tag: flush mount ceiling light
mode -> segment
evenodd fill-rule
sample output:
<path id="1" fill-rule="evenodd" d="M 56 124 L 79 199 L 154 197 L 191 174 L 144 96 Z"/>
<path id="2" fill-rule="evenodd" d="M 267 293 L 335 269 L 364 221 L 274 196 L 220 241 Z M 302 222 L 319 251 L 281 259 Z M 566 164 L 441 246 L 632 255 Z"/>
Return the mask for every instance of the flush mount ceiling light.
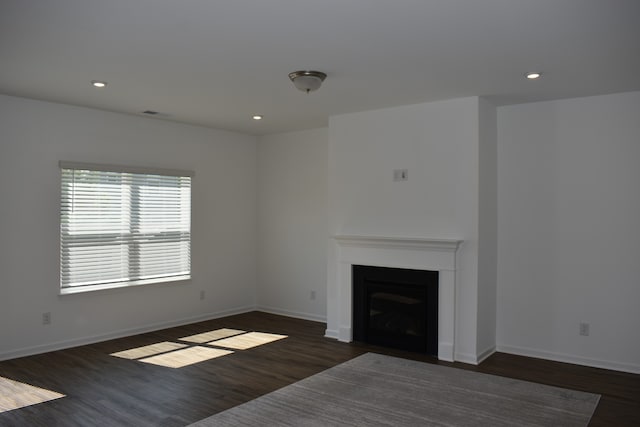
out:
<path id="1" fill-rule="evenodd" d="M 258 121 L 263 119 L 263 116 L 261 115 L 254 115 L 252 116 L 253 120 L 254 120 Z"/>
<path id="2" fill-rule="evenodd" d="M 325 73 L 317 71 L 296 71 L 289 74 L 289 78 L 297 89 L 307 93 L 317 90 L 325 79 L 327 75 Z"/>
<path id="3" fill-rule="evenodd" d="M 108 82 L 93 80 L 91 82 L 92 86 L 96 87 L 97 88 L 102 88 L 106 87 L 107 83 Z"/>
<path id="4" fill-rule="evenodd" d="M 532 73 L 527 73 L 526 76 L 527 79 L 534 80 L 538 79 L 541 77 L 541 73 L 535 72 L 530 72 Z"/>

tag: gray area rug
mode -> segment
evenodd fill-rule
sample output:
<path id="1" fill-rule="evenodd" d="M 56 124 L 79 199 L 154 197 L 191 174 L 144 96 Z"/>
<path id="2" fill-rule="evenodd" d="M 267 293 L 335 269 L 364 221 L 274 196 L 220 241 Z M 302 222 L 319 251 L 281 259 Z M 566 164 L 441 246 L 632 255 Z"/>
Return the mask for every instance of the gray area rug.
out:
<path id="1" fill-rule="evenodd" d="M 289 426 L 294 427 L 317 426 L 579 426 L 587 426 L 601 396 L 592 394 L 490 375 L 370 353 L 359 357 L 246 403 L 217 414 L 191 425 L 199 427 L 218 426 Z"/>

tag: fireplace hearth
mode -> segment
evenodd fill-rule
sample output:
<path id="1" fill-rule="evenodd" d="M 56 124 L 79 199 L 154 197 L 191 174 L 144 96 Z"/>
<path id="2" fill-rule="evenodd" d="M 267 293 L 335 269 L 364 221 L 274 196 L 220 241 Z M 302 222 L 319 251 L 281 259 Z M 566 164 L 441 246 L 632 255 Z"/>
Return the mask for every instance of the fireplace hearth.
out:
<path id="1" fill-rule="evenodd" d="M 419 270 L 353 265 L 352 269 L 353 289 L 353 338 L 357 341 L 434 355 L 438 355 L 438 271 Z"/>

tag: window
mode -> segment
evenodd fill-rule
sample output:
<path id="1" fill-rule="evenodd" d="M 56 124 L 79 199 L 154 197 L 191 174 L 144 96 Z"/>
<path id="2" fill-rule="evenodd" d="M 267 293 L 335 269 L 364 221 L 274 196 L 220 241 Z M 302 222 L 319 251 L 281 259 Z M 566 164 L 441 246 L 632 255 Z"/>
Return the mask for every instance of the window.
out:
<path id="1" fill-rule="evenodd" d="M 60 263 L 61 293 L 71 293 L 117 287 L 190 279 L 190 250 L 191 186 L 192 172 L 164 170 L 154 170 L 61 162 Z"/>

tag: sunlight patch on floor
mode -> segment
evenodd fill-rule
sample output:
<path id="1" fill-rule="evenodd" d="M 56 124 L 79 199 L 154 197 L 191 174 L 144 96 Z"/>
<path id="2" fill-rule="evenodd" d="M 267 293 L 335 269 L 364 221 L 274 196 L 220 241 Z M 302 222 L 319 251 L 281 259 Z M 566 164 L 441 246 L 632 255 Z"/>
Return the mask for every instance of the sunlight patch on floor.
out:
<path id="1" fill-rule="evenodd" d="M 230 354 L 237 350 L 246 350 L 286 338 L 288 335 L 282 335 L 259 332 L 249 332 L 235 329 L 223 328 L 180 338 L 178 342 L 167 341 L 117 352 L 110 354 L 113 356 L 171 368 L 179 368 Z"/>
<path id="2" fill-rule="evenodd" d="M 240 335 L 207 343 L 213 345 L 221 347 L 230 348 L 238 350 L 243 350 L 248 349 L 286 338 L 286 335 L 282 335 L 257 332 L 251 332 Z"/>
<path id="3" fill-rule="evenodd" d="M 187 345 L 173 342 L 162 342 L 158 343 L 136 348 L 110 354 L 113 356 L 129 359 L 138 359 L 172 351 L 187 347 Z"/>
<path id="4" fill-rule="evenodd" d="M 61 398 L 66 396 L 62 394 L 9 379 L 0 376 L 0 413 L 41 403 Z"/>
<path id="5" fill-rule="evenodd" d="M 179 368 L 204 361 L 227 355 L 233 353 L 233 351 L 199 346 L 195 346 L 150 357 L 144 359 L 140 359 L 141 362 L 172 368 Z"/>
<path id="6" fill-rule="evenodd" d="M 182 341 L 197 343 L 205 343 L 229 337 L 240 334 L 244 333 L 247 331 L 225 328 L 220 329 L 216 330 L 185 337 L 179 339 Z"/>

